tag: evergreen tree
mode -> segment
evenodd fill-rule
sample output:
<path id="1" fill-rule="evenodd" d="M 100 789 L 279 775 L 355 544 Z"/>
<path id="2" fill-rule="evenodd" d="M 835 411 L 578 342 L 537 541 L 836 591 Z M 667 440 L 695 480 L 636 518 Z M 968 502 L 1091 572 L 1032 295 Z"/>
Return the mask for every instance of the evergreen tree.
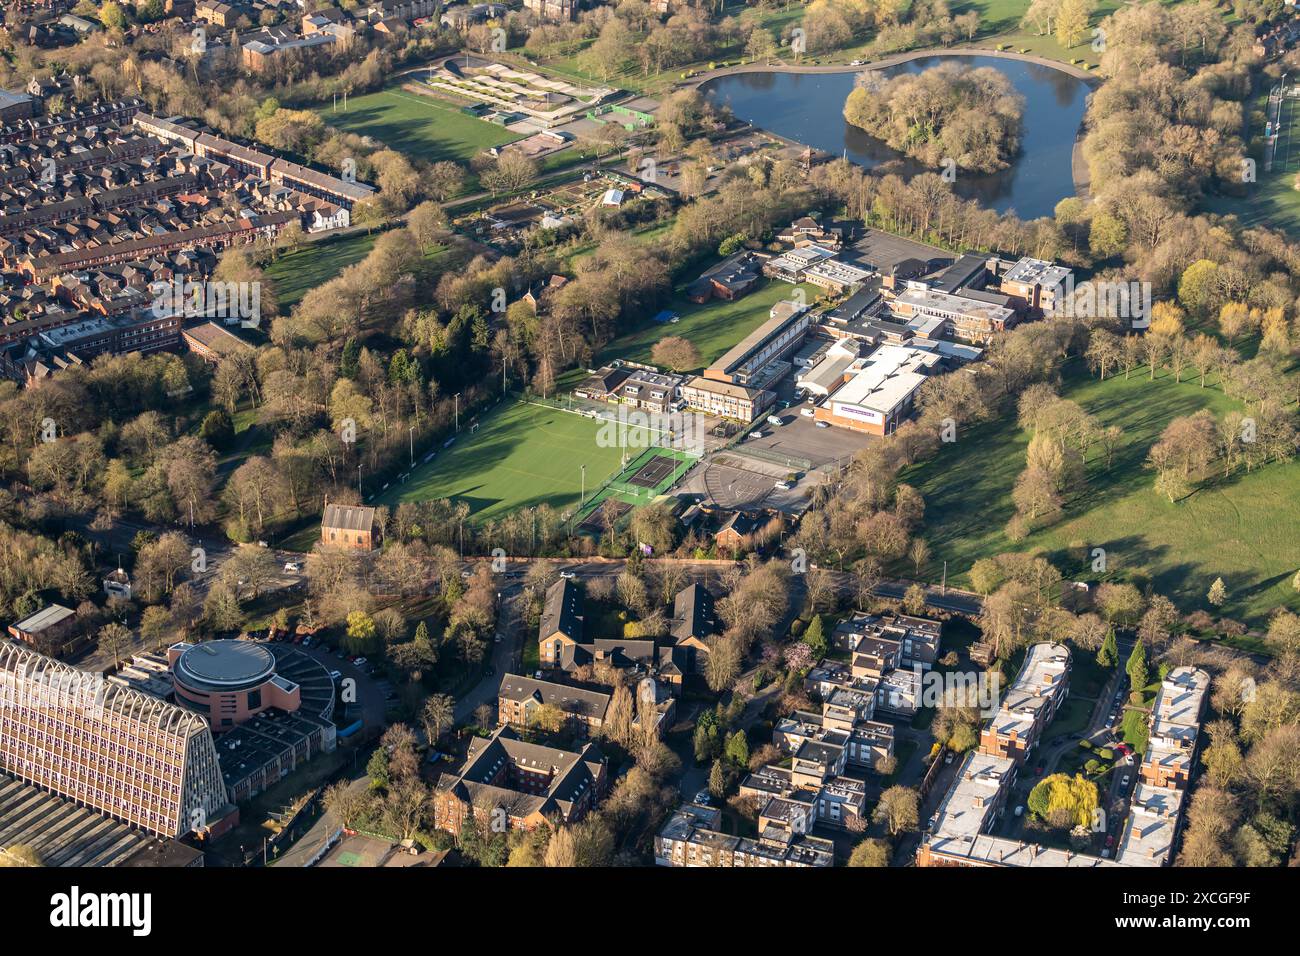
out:
<path id="1" fill-rule="evenodd" d="M 710 773 L 708 787 L 710 792 L 715 798 L 720 800 L 725 795 L 727 783 L 726 773 L 720 760 L 715 760 Z"/>
<path id="2" fill-rule="evenodd" d="M 739 729 L 728 738 L 725 753 L 727 759 L 734 765 L 742 768 L 748 766 L 749 756 L 749 749 L 745 731 Z"/>
<path id="3" fill-rule="evenodd" d="M 1114 630 L 1112 626 L 1109 630 L 1097 655 L 1098 664 L 1105 668 L 1112 668 L 1118 663 L 1118 654 Z"/>
<path id="4" fill-rule="evenodd" d="M 824 633 L 824 626 L 820 615 L 814 614 L 802 638 L 802 642 L 808 646 L 813 653 L 815 659 L 820 660 L 825 657 L 829 649 Z"/>
<path id="5" fill-rule="evenodd" d="M 1146 651 L 1143 643 L 1139 640 L 1127 661 L 1126 669 L 1133 690 L 1140 691 L 1145 688 L 1149 680 Z"/>
<path id="6" fill-rule="evenodd" d="M 373 753 L 367 765 L 366 770 L 371 779 L 371 789 L 386 789 L 390 782 L 387 755 L 383 747 L 377 747 Z"/>

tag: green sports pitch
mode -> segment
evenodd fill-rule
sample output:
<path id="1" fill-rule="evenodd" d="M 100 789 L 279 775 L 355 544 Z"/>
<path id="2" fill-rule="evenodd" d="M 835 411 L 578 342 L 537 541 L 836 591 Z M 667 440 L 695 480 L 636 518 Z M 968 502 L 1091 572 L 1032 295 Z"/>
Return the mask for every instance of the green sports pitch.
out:
<path id="1" fill-rule="evenodd" d="M 621 467 L 623 449 L 598 445 L 599 422 L 583 415 L 519 400 L 484 415 L 476 431 L 465 426 L 450 447 L 439 447 L 431 460 L 419 464 L 405 482 L 396 482 L 374 500 L 392 507 L 404 501 L 451 499 L 468 503 L 475 520 L 494 519 L 521 507 L 547 504 L 559 511 L 578 505 L 582 485 L 582 465 L 586 466 L 585 486 L 588 497 Z"/>

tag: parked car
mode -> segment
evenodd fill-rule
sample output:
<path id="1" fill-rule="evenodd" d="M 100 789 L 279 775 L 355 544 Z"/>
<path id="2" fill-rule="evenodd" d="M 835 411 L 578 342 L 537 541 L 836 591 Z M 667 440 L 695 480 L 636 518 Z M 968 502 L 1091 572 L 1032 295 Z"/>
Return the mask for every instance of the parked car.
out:
<path id="1" fill-rule="evenodd" d="M 712 802 L 712 796 L 709 790 L 705 789 L 698 792 L 695 795 L 692 802 L 702 806 L 711 806 Z"/>
<path id="2" fill-rule="evenodd" d="M 559 575 L 561 579 L 572 579 L 576 576 L 574 572 L 570 570 L 562 570 Z"/>
<path id="3" fill-rule="evenodd" d="M 1121 779 L 1120 784 L 1121 788 L 1126 789 L 1129 785 L 1131 780 L 1131 776 L 1126 774 Z"/>
<path id="4" fill-rule="evenodd" d="M 360 668 L 365 666 L 367 662 L 365 657 L 358 657 L 353 662 L 356 667 Z"/>
<path id="5" fill-rule="evenodd" d="M 283 569 L 284 573 L 300 573 L 302 570 L 302 566 L 300 562 L 295 561 L 285 562 Z"/>
<path id="6" fill-rule="evenodd" d="M 810 408 L 805 408 L 801 410 L 800 414 L 805 417 L 814 417 L 815 413 L 814 409 Z"/>
<path id="7" fill-rule="evenodd" d="M 1024 805 L 1017 805 L 1014 811 L 1014 815 L 1017 817 L 1021 817 L 1023 814 L 1025 809 Z"/>
<path id="8" fill-rule="evenodd" d="M 330 675 L 331 679 L 337 682 L 342 679 L 342 672 L 337 669 L 330 671 Z"/>
<path id="9" fill-rule="evenodd" d="M 826 428 L 830 427 L 829 423 L 824 421 L 816 421 L 816 428 Z"/>

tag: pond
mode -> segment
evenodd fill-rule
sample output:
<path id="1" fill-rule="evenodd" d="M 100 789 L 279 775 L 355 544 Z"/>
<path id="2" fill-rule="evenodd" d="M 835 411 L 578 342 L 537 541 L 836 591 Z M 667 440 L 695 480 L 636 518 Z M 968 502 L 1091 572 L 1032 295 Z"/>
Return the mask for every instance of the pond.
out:
<path id="1" fill-rule="evenodd" d="M 1013 211 L 1025 220 L 1052 215 L 1058 201 L 1075 193 L 1072 165 L 1073 145 L 1082 121 L 1091 84 L 1056 69 L 1029 62 L 992 56 L 947 54 L 918 58 L 883 69 L 886 76 L 920 72 L 956 57 L 972 67 L 991 66 L 1004 74 L 1025 99 L 1021 150 L 1008 169 L 988 175 L 958 170 L 955 192 L 1000 212 Z M 860 70 L 846 68 L 845 72 L 811 74 L 775 72 L 741 73 L 706 82 L 700 89 L 713 103 L 729 106 L 737 118 L 778 135 L 851 160 L 869 168 L 897 160 L 899 172 L 906 178 L 929 169 L 846 122 L 841 110 Z"/>

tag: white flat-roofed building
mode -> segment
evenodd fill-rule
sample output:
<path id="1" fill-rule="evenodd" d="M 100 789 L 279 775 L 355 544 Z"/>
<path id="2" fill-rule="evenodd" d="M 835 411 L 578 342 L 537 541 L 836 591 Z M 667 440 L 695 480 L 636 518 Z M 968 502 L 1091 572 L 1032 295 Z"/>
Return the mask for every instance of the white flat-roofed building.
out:
<path id="1" fill-rule="evenodd" d="M 1156 787 L 1140 782 L 1134 788 L 1129 814 L 1116 854 L 1116 861 L 1127 866 L 1158 867 L 1170 863 L 1175 838 L 1178 830 L 1184 797 L 1183 791 L 1164 787 Z"/>
<path id="2" fill-rule="evenodd" d="M 815 418 L 829 424 L 880 435 L 891 434 L 911 411 L 915 394 L 927 377 L 942 361 L 942 357 L 931 351 L 896 345 L 883 345 L 847 370 L 845 384 L 830 393 L 829 398 L 815 411 Z"/>
<path id="3" fill-rule="evenodd" d="M 838 293 L 863 283 L 873 274 L 870 270 L 861 268 L 846 262 L 833 259 L 826 259 L 809 266 L 804 272 L 804 281 Z"/>
<path id="4" fill-rule="evenodd" d="M 1064 645 L 1053 643 L 1039 643 L 1029 647 L 1019 673 L 1003 698 L 997 712 L 981 733 L 980 750 L 1022 761 L 1037 743 L 1045 726 L 1049 723 L 1067 694 L 1070 669 L 1070 652 Z"/>
<path id="5" fill-rule="evenodd" d="M 851 367 L 858 359 L 858 350 L 856 342 L 848 338 L 837 342 L 829 347 L 816 364 L 799 375 L 796 380 L 796 385 L 814 395 L 825 397 L 842 385 Z"/>
<path id="6" fill-rule="evenodd" d="M 1162 682 L 1152 709 L 1149 745 L 1139 771 L 1140 777 L 1152 786 L 1185 789 L 1188 783 L 1201 720 L 1210 683 L 1209 673 L 1196 668 L 1180 667 L 1171 671 Z"/>
<path id="7" fill-rule="evenodd" d="M 976 836 L 988 828 L 1004 808 L 1007 796 L 1015 782 L 1017 767 L 1013 760 L 992 754 L 970 752 L 963 761 L 956 780 L 932 818 L 930 830 L 932 835 L 948 839 Z"/>

